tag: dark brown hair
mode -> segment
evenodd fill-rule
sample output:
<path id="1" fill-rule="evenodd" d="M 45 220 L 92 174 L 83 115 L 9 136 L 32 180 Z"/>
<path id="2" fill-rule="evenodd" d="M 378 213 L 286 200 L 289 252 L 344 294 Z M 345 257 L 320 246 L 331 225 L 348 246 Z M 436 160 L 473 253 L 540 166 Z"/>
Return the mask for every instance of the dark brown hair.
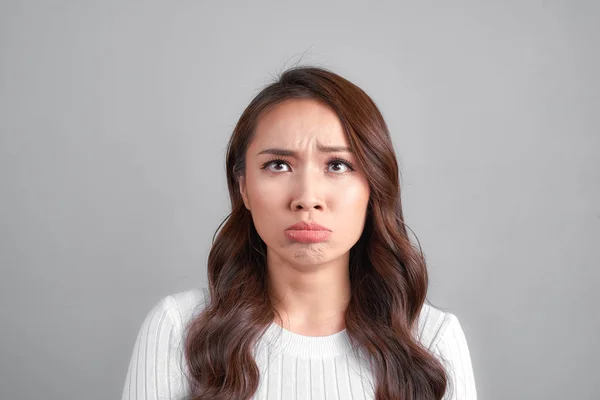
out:
<path id="1" fill-rule="evenodd" d="M 226 168 L 231 205 L 231 211 L 215 234 L 208 260 L 208 280 L 210 299 L 205 308 L 190 325 L 185 344 L 185 354 L 193 400 L 247 400 L 253 396 L 259 385 L 259 369 L 253 357 L 253 346 L 274 320 L 275 314 L 267 289 L 266 246 L 255 229 L 250 212 L 245 207 L 240 193 L 238 180 L 245 172 L 245 156 L 261 114 L 285 100 L 295 98 L 312 98 L 328 104 L 338 115 L 350 145 L 367 177 L 370 187 L 370 196 L 365 224 L 361 237 L 350 251 L 351 298 L 345 316 L 346 331 L 354 347 L 369 356 L 375 384 L 375 399 L 380 400 L 441 400 L 446 390 L 447 376 L 442 364 L 419 343 L 414 334 L 420 311 L 425 301 L 428 287 L 428 276 L 423 252 L 410 241 L 402 213 L 398 165 L 387 125 L 374 102 L 361 88 L 323 67 L 297 66 L 284 72 L 277 81 L 267 86 L 250 102 L 237 123 L 228 144 Z"/>

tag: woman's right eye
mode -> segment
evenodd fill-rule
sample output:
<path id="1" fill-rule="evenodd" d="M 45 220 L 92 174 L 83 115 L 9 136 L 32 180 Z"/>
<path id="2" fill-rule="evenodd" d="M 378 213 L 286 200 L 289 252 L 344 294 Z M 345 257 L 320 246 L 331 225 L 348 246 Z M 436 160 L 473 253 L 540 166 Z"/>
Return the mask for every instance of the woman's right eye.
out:
<path id="1" fill-rule="evenodd" d="M 287 166 L 287 162 L 286 162 L 282 160 L 272 160 L 265 164 L 264 168 L 268 168 L 273 172 L 277 172 L 286 171 L 280 168 L 283 166 Z M 270 167 L 274 167 L 273 168 L 269 168 Z"/>

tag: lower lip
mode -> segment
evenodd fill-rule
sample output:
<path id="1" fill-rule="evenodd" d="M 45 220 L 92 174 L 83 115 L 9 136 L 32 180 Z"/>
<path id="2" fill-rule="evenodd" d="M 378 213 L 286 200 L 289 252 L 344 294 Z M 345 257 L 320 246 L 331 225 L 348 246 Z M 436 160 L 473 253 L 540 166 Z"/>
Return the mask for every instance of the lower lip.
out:
<path id="1" fill-rule="evenodd" d="M 318 243 L 323 241 L 327 239 L 330 235 L 332 231 L 320 230 L 286 230 L 285 233 L 288 238 L 294 241 L 302 243 Z"/>

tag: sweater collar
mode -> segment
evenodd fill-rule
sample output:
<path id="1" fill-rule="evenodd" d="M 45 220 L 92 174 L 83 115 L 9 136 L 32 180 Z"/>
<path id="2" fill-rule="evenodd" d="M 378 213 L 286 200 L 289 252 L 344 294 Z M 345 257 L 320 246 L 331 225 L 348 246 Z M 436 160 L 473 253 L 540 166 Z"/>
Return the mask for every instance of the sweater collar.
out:
<path id="1" fill-rule="evenodd" d="M 283 354 L 306 357 L 331 357 L 348 353 L 351 349 L 350 341 L 346 329 L 327 336 L 306 336 L 292 332 L 272 322 L 265 332 L 261 339 L 269 346 L 271 350 Z"/>

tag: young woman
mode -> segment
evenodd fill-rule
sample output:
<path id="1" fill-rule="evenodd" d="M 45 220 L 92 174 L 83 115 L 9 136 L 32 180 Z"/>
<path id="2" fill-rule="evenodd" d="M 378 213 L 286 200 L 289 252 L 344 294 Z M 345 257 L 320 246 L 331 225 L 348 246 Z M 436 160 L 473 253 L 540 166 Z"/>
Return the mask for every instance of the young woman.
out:
<path id="1" fill-rule="evenodd" d="M 167 295 L 149 312 L 137 336 L 124 387 L 123 400 L 177 399 L 210 400 L 285 399 L 476 400 L 476 390 L 467 341 L 457 317 L 425 303 L 429 279 L 423 253 L 409 241 L 401 205 L 398 164 L 388 129 L 379 109 L 362 89 L 331 71 L 314 67 L 295 67 L 283 73 L 278 81 L 264 88 L 250 103 L 238 121 L 229 142 L 226 163 L 231 212 L 213 242 L 208 261 L 208 287 Z"/>

